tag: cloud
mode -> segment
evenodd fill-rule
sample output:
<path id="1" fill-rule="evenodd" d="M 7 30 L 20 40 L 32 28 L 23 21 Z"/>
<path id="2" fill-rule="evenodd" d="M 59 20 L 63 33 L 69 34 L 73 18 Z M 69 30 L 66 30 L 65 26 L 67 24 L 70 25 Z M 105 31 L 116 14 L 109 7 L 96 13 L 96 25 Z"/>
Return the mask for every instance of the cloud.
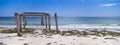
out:
<path id="1" fill-rule="evenodd" d="M 116 6 L 118 4 L 114 3 L 112 4 L 102 4 L 99 6 Z"/>

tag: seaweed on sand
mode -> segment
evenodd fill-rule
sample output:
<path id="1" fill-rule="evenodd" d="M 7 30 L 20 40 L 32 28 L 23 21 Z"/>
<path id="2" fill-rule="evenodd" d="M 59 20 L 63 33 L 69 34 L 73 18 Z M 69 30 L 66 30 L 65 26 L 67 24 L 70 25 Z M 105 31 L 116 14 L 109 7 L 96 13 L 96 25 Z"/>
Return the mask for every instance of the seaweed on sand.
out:
<path id="1" fill-rule="evenodd" d="M 44 34 L 50 36 L 54 34 L 60 34 L 60 31 L 58 30 L 42 30 L 42 34 Z"/>
<path id="2" fill-rule="evenodd" d="M 0 33 L 17 33 L 17 29 L 15 28 L 11 29 L 9 29 L 1 30 Z M 24 28 L 22 31 L 22 33 L 33 33 L 35 30 L 36 29 L 28 28 Z"/>
<path id="3" fill-rule="evenodd" d="M 55 34 L 59 34 L 63 36 L 67 36 L 78 35 L 85 36 L 89 35 L 102 36 L 108 36 L 106 35 L 115 36 L 120 36 L 120 33 L 118 32 L 109 31 L 105 30 L 100 30 L 102 31 L 95 29 L 93 30 L 86 30 L 82 31 L 74 30 L 63 31 L 57 30 L 45 30 L 41 31 L 44 33 L 42 34 L 49 35 L 50 36 Z"/>

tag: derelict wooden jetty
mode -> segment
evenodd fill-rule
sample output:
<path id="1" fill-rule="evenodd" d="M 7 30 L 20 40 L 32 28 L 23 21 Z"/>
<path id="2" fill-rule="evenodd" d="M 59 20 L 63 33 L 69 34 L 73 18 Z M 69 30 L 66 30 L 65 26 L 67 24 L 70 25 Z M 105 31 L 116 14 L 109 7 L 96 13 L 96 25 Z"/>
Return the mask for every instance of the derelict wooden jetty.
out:
<path id="1" fill-rule="evenodd" d="M 51 30 L 50 16 L 50 14 L 49 13 L 41 12 L 23 12 L 22 14 L 16 13 L 15 14 L 15 19 L 17 31 L 17 35 L 20 36 L 22 32 L 22 28 L 26 28 L 27 24 L 27 17 L 30 16 L 40 16 L 41 20 L 41 26 L 45 26 L 45 28 L 43 29 Z M 55 21 L 56 25 L 55 23 L 56 27 L 56 30 L 58 30 L 58 25 L 57 18 L 57 14 L 55 12 Z"/>

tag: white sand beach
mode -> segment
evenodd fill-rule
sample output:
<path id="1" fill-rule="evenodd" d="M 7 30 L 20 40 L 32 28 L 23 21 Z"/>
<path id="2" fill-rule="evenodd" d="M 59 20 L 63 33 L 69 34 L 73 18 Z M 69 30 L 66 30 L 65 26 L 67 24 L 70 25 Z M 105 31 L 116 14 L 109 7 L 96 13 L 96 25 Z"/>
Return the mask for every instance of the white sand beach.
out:
<path id="1" fill-rule="evenodd" d="M 45 35 L 41 34 L 41 30 L 39 30 L 35 31 L 39 33 L 33 34 L 25 34 L 21 37 L 19 37 L 18 38 L 17 33 L 11 33 L 7 34 L 3 33 L 0 33 L 0 43 L 2 43 L 4 45 L 119 45 L 120 43 L 120 36 L 116 37 L 108 36 L 100 36 L 102 37 L 89 35 L 85 36 L 75 36 L 77 35 L 71 36 L 62 36 L 58 34 L 57 34 L 50 36 Z"/>

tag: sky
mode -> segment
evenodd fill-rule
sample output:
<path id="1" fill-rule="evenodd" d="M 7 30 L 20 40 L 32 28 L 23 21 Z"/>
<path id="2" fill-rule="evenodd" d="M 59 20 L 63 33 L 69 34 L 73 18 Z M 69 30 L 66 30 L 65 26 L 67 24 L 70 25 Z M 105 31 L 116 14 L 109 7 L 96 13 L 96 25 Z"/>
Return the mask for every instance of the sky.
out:
<path id="1" fill-rule="evenodd" d="M 27 12 L 46 12 L 53 16 L 55 12 L 56 13 L 57 13 L 58 16 L 65 17 L 120 17 L 120 0 L 0 0 L 0 17 L 10 17 L 14 16 L 15 11 L 16 12 L 18 13 Z"/>

